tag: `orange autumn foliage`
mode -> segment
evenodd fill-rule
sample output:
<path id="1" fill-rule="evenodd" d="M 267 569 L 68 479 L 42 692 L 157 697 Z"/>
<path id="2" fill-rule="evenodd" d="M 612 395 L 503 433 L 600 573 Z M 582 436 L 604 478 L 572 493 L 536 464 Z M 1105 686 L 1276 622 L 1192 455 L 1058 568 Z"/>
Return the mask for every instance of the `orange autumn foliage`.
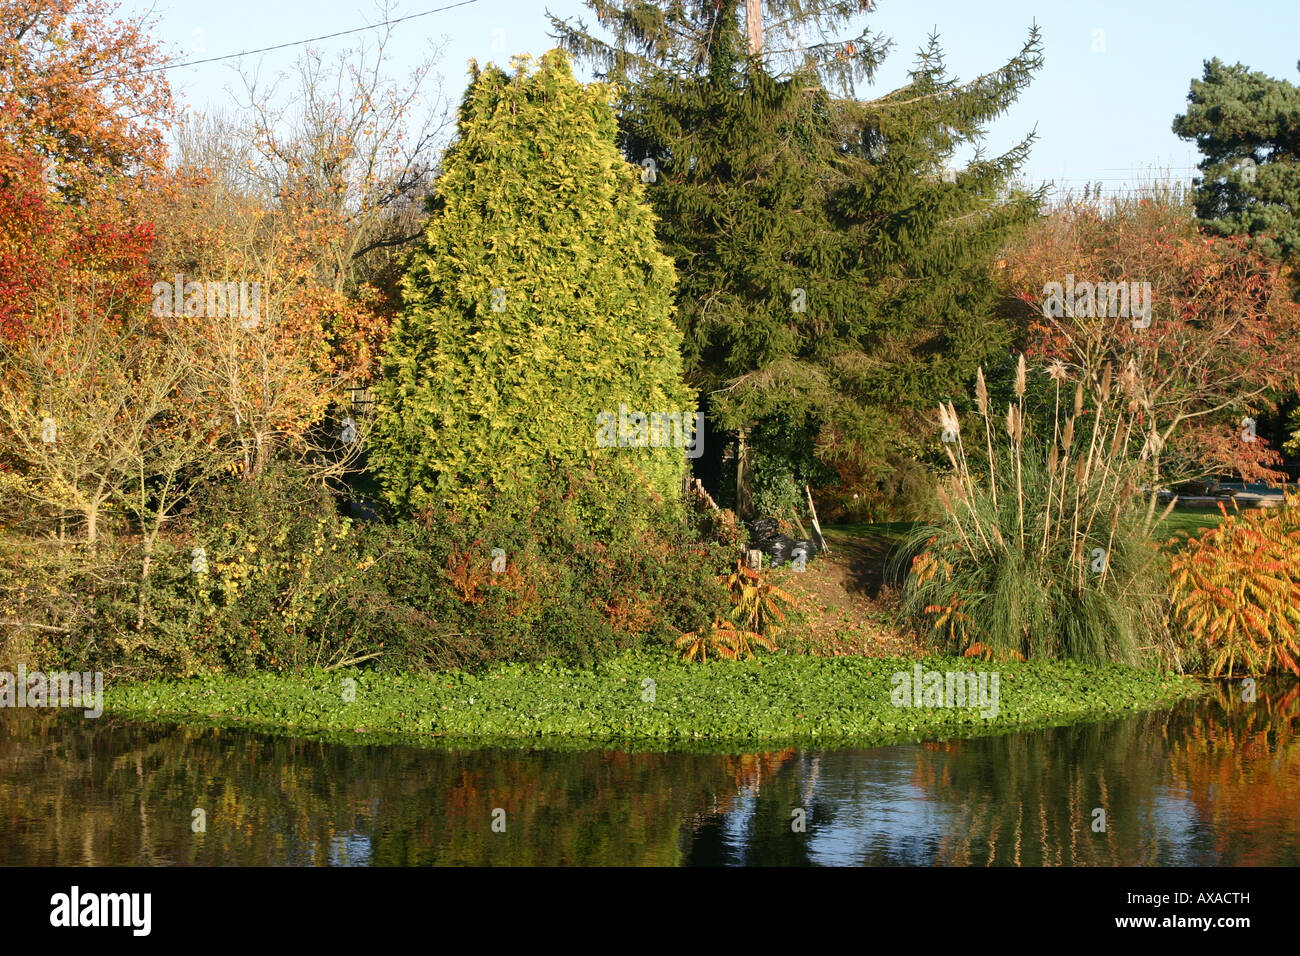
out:
<path id="1" fill-rule="evenodd" d="M 0 122 L 6 134 L 0 138 L 0 336 L 10 339 L 66 310 L 92 307 L 120 311 L 138 305 L 146 291 L 147 254 L 153 239 L 152 225 L 141 212 L 142 198 L 167 157 L 162 137 L 173 101 L 163 72 L 143 72 L 164 62 L 157 45 L 146 37 L 144 21 L 117 19 L 117 5 L 96 0 L 0 0 Z"/>
<path id="2" fill-rule="evenodd" d="M 1129 372 L 1136 386 L 1132 398 L 1145 445 L 1143 456 L 1162 481 L 1170 482 L 1223 472 L 1236 472 L 1249 482 L 1277 478 L 1280 457 L 1265 439 L 1242 441 L 1241 418 L 1272 407 L 1272 397 L 1295 387 L 1300 363 L 1300 306 L 1290 300 L 1280 268 L 1240 238 L 1211 236 L 1198 229 L 1193 211 L 1175 196 L 1155 192 L 1147 198 L 1102 207 L 1084 202 L 1059 208 L 1007 250 L 1004 287 L 1021 322 L 1030 359 L 1063 363 L 1072 376 L 1095 382 L 1107 365 Z M 1100 307 L 1106 296 L 1076 292 L 1074 304 L 1057 302 L 1064 315 L 1051 315 L 1049 282 L 1084 290 L 1084 283 L 1148 284 L 1150 313 L 1144 321 Z"/>

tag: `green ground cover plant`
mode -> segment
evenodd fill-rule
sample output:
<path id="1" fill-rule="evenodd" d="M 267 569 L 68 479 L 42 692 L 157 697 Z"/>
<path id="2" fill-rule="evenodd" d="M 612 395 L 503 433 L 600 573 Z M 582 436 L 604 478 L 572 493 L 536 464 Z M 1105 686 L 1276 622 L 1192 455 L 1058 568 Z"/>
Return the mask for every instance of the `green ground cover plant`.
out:
<path id="1" fill-rule="evenodd" d="M 693 740 L 824 740 L 874 742 L 967 735 L 1120 714 L 1167 703 L 1199 692 L 1200 684 L 1192 679 L 1109 664 L 1037 661 L 997 665 L 963 658 L 906 659 L 822 658 L 800 655 L 773 655 L 703 665 L 678 661 L 667 652 L 628 651 L 587 669 L 554 662 L 506 664 L 476 673 L 453 671 L 422 675 L 350 670 L 117 685 L 106 690 L 105 705 L 109 713 L 149 719 L 228 722 L 294 734 L 329 731 L 405 734 L 448 741 L 495 737 L 537 741 L 552 739 Z M 891 699 L 894 673 L 911 673 L 918 663 L 928 670 L 999 673 L 1000 697 L 997 715 L 986 720 L 976 708 L 895 707 Z"/>

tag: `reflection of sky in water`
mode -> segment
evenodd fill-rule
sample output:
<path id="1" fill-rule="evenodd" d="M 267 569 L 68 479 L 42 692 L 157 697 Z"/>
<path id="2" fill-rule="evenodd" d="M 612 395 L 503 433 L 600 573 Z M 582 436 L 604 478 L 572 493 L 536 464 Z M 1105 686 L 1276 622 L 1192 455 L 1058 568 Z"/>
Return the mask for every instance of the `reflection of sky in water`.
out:
<path id="1" fill-rule="evenodd" d="M 370 863 L 372 849 L 370 836 L 359 832 L 352 832 L 334 836 L 331 840 L 329 863 L 334 866 L 364 866 Z"/>
<path id="2" fill-rule="evenodd" d="M 1170 787 L 1154 795 L 1151 808 L 1151 820 L 1156 840 L 1160 847 L 1160 865 L 1216 865 L 1222 861 L 1206 859 L 1207 853 L 1214 853 L 1210 840 L 1211 832 L 1202 821 L 1197 807 L 1186 790 Z"/>
<path id="3" fill-rule="evenodd" d="M 757 803 L 757 796 L 750 788 L 740 792 L 731 811 L 724 815 L 722 827 L 722 840 L 734 856 L 735 864 L 744 865 L 751 840 L 750 832 Z"/>
<path id="4" fill-rule="evenodd" d="M 955 813 L 913 782 L 918 747 L 901 746 L 850 757 L 856 773 L 845 776 L 843 763 L 833 768 L 823 764 L 830 773 L 811 773 L 807 763 L 798 769 L 807 817 L 805 834 L 791 832 L 791 839 L 807 840 L 808 860 L 814 864 L 832 866 L 863 865 L 883 855 L 892 863 L 908 865 L 933 865 L 941 836 L 951 830 Z M 740 865 L 750 862 L 749 846 L 755 837 L 755 817 L 759 796 L 751 789 L 740 791 L 731 810 L 724 815 L 720 833 L 733 862 Z"/>
<path id="5" fill-rule="evenodd" d="M 788 777 L 785 786 L 772 777 L 739 792 L 727 812 L 719 816 L 715 836 L 723 851 L 712 861 L 735 865 L 762 864 L 777 861 L 833 866 L 972 864 L 1213 866 L 1233 863 L 1223 853 L 1223 832 L 1245 822 L 1216 812 L 1207 820 L 1202 800 L 1218 801 L 1213 783 L 1200 796 L 1174 783 L 1163 761 L 1128 766 L 1092 756 L 1085 771 L 1051 747 L 1032 753 L 1020 766 L 1022 790 L 1005 787 L 1005 754 L 992 739 L 971 741 L 951 751 L 907 744 L 864 751 L 804 752 L 777 772 Z M 1102 799 L 1094 787 L 1103 784 L 1109 797 L 1107 835 L 1091 830 L 1091 809 Z M 791 832 L 787 801 L 806 810 L 806 833 Z M 1066 743 L 1069 730 L 1055 729 L 1039 733 Z M 1147 746 L 1158 754 L 1162 746 L 1158 739 Z"/>
<path id="6" fill-rule="evenodd" d="M 892 862 L 907 865 L 929 865 L 934 862 L 940 836 L 951 828 L 952 812 L 913 782 L 917 747 L 897 747 L 887 751 L 877 751 L 863 763 L 871 770 L 871 777 L 858 781 L 858 788 L 845 786 L 844 778 L 830 777 L 817 780 L 813 801 L 837 808 L 837 816 L 826 825 L 810 829 L 810 858 L 815 864 L 832 866 L 863 865 L 874 854 L 884 853 Z"/>

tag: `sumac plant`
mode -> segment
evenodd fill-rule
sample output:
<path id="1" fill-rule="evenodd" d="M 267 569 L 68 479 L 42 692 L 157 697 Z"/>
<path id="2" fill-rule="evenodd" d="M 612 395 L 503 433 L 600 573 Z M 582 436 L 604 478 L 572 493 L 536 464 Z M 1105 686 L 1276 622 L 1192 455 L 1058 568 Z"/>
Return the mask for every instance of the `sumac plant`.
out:
<path id="1" fill-rule="evenodd" d="M 773 652 L 776 648 L 775 642 L 770 638 L 753 631 L 738 628 L 727 618 L 717 617 L 709 627 L 682 634 L 675 643 L 685 660 L 698 660 L 706 663 L 710 652 L 716 658 L 733 660 L 753 655 L 752 644 L 758 644 Z"/>
<path id="2" fill-rule="evenodd" d="M 675 643 L 685 659 L 707 660 L 709 653 L 727 660 L 752 656 L 754 644 L 774 652 L 777 648 L 774 638 L 787 620 L 787 611 L 795 605 L 796 599 L 776 584 L 771 573 L 753 570 L 739 560 L 734 570 L 718 578 L 726 584 L 732 610 L 724 617 L 716 616 L 711 626 L 683 634 Z"/>
<path id="3" fill-rule="evenodd" d="M 738 560 L 735 570 L 724 577 L 731 598 L 732 608 L 729 618 L 746 629 L 774 637 L 786 621 L 785 609 L 795 604 L 795 598 L 776 584 L 770 571 L 757 571 L 746 566 L 742 560 Z"/>
<path id="4" fill-rule="evenodd" d="M 1190 539 L 1171 559 L 1170 614 L 1186 639 L 1204 655 L 1210 674 L 1265 673 L 1283 666 L 1300 676 L 1300 510 L 1300 497 L 1288 495 L 1285 509 L 1234 513 L 1218 526 Z"/>

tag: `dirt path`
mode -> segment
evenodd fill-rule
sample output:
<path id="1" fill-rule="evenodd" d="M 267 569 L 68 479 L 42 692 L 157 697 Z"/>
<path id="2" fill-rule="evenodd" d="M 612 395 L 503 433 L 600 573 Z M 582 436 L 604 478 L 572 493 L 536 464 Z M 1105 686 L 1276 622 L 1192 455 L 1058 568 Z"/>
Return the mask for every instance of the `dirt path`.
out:
<path id="1" fill-rule="evenodd" d="M 824 529 L 832 554 L 820 556 L 810 563 L 806 572 L 787 575 L 783 586 L 798 598 L 800 607 L 808 614 L 811 632 L 808 637 L 810 649 L 824 655 L 919 656 L 924 652 L 917 638 L 898 631 L 893 624 L 896 591 L 885 583 L 885 566 L 892 549 L 902 537 L 890 529 L 880 533 L 856 531 L 851 527 Z"/>

